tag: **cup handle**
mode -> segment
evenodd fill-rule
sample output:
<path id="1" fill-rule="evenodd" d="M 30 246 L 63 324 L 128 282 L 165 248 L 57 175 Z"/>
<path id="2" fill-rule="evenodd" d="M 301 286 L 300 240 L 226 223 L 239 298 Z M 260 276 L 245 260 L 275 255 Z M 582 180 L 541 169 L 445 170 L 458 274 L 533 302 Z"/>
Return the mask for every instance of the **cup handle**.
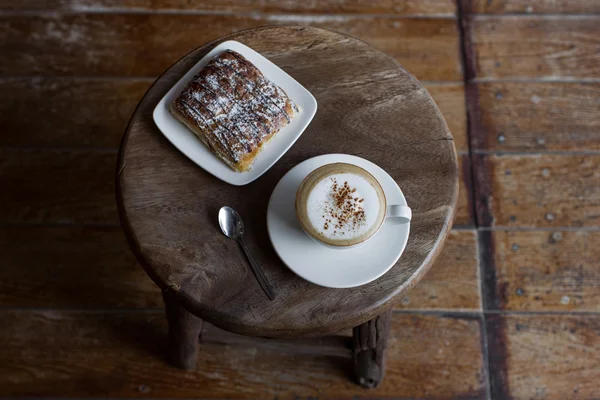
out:
<path id="1" fill-rule="evenodd" d="M 387 207 L 386 218 L 397 218 L 401 220 L 401 222 L 406 223 L 410 221 L 412 217 L 412 210 L 408 206 L 398 205 L 391 205 Z"/>

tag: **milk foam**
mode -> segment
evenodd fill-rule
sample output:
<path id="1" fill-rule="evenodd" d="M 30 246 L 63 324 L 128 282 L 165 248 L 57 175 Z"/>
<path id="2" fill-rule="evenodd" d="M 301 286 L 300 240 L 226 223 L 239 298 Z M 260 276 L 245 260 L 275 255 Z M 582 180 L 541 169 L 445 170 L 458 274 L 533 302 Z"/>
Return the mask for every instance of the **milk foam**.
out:
<path id="1" fill-rule="evenodd" d="M 365 234 L 376 223 L 380 208 L 380 204 L 377 192 L 370 182 L 361 176 L 350 173 L 339 173 L 330 175 L 318 182 L 312 190 L 307 199 L 307 213 L 308 219 L 312 226 L 326 238 L 335 240 L 344 239 L 353 239 Z M 345 202 L 345 206 L 341 208 L 339 198 L 335 196 L 346 182 L 351 191 L 352 201 Z M 337 218 L 336 215 L 341 215 L 343 208 L 352 210 L 350 218 Z"/>

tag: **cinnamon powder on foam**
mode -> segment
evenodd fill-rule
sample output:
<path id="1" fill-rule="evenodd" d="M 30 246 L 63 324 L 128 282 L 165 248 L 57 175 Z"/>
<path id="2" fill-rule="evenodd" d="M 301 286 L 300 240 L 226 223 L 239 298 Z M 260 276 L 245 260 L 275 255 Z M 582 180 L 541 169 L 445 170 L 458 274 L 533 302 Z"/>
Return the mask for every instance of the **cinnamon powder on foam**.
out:
<path id="1" fill-rule="evenodd" d="M 355 195 L 357 188 L 351 188 L 346 180 L 341 186 L 334 177 L 332 183 L 330 195 L 333 200 L 333 205 L 325 208 L 325 213 L 322 217 L 326 219 L 322 229 L 327 230 L 331 227 L 332 221 L 337 221 L 333 224 L 334 234 L 337 233 L 336 229 L 341 229 L 350 226 L 355 229 L 359 224 L 366 222 L 365 214 L 362 205 L 365 199 Z"/>

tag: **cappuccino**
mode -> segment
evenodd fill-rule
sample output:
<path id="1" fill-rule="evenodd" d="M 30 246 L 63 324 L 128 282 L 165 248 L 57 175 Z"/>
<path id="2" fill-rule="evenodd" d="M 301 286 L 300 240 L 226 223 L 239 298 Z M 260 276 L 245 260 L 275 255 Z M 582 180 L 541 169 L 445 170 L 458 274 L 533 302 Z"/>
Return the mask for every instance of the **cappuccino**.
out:
<path id="1" fill-rule="evenodd" d="M 298 217 L 302 227 L 312 237 L 326 244 L 336 246 L 349 246 L 360 243 L 371 237 L 380 227 L 385 217 L 386 207 L 385 195 L 382 188 L 375 178 L 364 169 L 350 164 L 338 163 L 323 166 L 317 169 L 307 176 L 298 189 L 296 200 L 296 208 Z"/>

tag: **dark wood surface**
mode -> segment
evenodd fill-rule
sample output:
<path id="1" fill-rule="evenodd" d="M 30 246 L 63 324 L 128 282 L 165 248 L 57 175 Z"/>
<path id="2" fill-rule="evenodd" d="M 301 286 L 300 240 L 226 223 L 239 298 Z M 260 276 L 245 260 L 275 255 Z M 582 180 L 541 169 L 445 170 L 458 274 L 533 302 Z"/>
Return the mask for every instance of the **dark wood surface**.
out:
<path id="1" fill-rule="evenodd" d="M 564 226 L 583 227 L 596 227 L 600 216 L 600 188 L 598 184 L 600 155 L 550 154 L 543 157 L 524 155 L 492 155 L 488 157 L 489 177 L 495 199 L 490 200 L 493 225 L 509 227 L 541 227 L 552 228 Z M 560 189 L 561 196 L 555 196 Z"/>
<path id="2" fill-rule="evenodd" d="M 0 98 L 0 121 L 5 133 L 0 137 L 0 146 L 5 147 L 82 148 L 118 148 L 125 126 L 139 101 L 155 79 L 143 77 L 128 79 L 105 77 L 20 77 L 0 81 L 0 90 L 7 95 Z M 443 115 L 454 138 L 456 149 L 460 152 L 468 151 L 468 144 L 464 95 L 464 87 L 462 83 L 424 81 L 423 85 L 430 93 Z M 30 109 L 35 109 L 37 117 L 47 122 L 42 125 L 30 118 Z M 23 136 L 23 130 L 29 133 Z"/>
<path id="3" fill-rule="evenodd" d="M 460 310 L 470 312 L 481 311 L 481 304 L 479 282 L 479 267 L 477 251 L 477 244 L 478 240 L 476 232 L 472 230 L 453 230 L 448 237 L 442 252 L 430 270 L 421 281 L 406 294 L 396 305 L 396 310 L 442 310 L 451 311 Z"/>
<path id="4" fill-rule="evenodd" d="M 495 398 L 536 399 L 597 399 L 600 392 L 598 384 L 600 380 L 600 318 L 596 315 L 512 315 L 491 315 L 487 320 L 488 339 L 491 346 L 490 363 L 498 367 L 491 371 L 491 380 Z"/>
<path id="5" fill-rule="evenodd" d="M 482 78 L 526 78 L 539 77 L 547 79 L 566 78 L 597 78 L 600 73 L 600 67 L 595 56 L 600 46 L 600 39 L 598 35 L 599 15 L 588 15 L 563 18 L 558 21 L 554 16 L 509 16 L 500 18 L 495 16 L 483 16 L 475 15 L 473 19 L 473 41 L 476 53 L 477 77 Z M 528 40 L 522 40 L 526 36 Z"/>
<path id="6" fill-rule="evenodd" d="M 435 18 L 393 19 L 376 15 L 339 18 L 328 16 L 286 19 L 266 14 L 259 15 L 219 13 L 91 13 L 45 13 L 23 14 L 8 13 L 0 16 L 0 25 L 4 27 L 0 37 L 0 52 L 12 62 L 0 64 L 0 72 L 4 75 L 44 75 L 63 76 L 76 75 L 106 77 L 111 76 L 158 76 L 175 61 L 200 45 L 232 32 L 268 25 L 303 24 L 331 29 L 359 37 L 399 60 L 421 80 L 461 80 L 461 68 L 458 51 L 459 37 L 456 25 L 451 18 Z M 416 40 L 424 35 L 429 40 Z M 28 57 L 33 53 L 37 54 L 35 58 Z"/>
<path id="7" fill-rule="evenodd" d="M 516 0 L 460 0 L 469 5 L 468 6 L 471 12 L 478 13 L 501 14 L 530 14 L 534 13 L 539 14 L 554 14 L 563 13 L 567 14 L 588 13 L 596 13 L 600 12 L 600 3 L 595 0 L 530 0 L 526 1 Z"/>
<path id="8" fill-rule="evenodd" d="M 80 11 L 87 8 L 91 10 L 114 10 L 131 9 L 143 11 L 187 11 L 214 12 L 241 12 L 282 13 L 333 14 L 338 13 L 355 15 L 368 14 L 375 14 L 419 16 L 435 15 L 439 16 L 450 17 L 456 13 L 456 7 L 453 0 L 408 0 L 404 1 L 378 0 L 365 1 L 361 0 L 325 0 L 305 2 L 292 0 L 263 0 L 259 2 L 244 0 L 223 0 L 219 1 L 207 0 L 186 1 L 176 0 L 124 0 L 120 1 L 110 0 L 49 0 L 41 2 L 37 0 L 23 0 L 17 3 L 7 0 L 0 0 L 0 8 L 32 11 L 45 10 L 72 11 Z M 594 0 L 580 0 L 590 2 Z"/>
<path id="9" fill-rule="evenodd" d="M 0 217 L 4 222 L 37 224 L 50 223 L 105 224 L 118 222 L 118 217 L 114 194 L 114 170 L 117 159 L 116 149 L 105 151 L 88 151 L 84 149 L 25 149 L 3 148 L 0 151 L 0 180 L 6 189 L 0 197 Z"/>
<path id="10" fill-rule="evenodd" d="M 298 142 L 261 178 L 249 185 L 237 187 L 222 182 L 199 168 L 167 142 L 153 122 L 151 115 L 156 103 L 184 73 L 217 43 L 212 43 L 191 53 L 168 70 L 150 89 L 134 114 L 125 134 L 117 167 L 118 201 L 125 231 L 143 266 L 161 288 L 172 290 L 190 312 L 216 325 L 236 332 L 263 336 L 320 335 L 348 329 L 370 320 L 388 308 L 423 276 L 441 249 L 452 222 L 456 206 L 458 190 L 457 162 L 452 137 L 439 111 L 428 94 L 411 75 L 389 57 L 353 38 L 317 28 L 271 27 L 234 34 L 221 40 L 237 40 L 264 54 L 310 90 L 319 104 L 318 114 Z M 353 154 L 374 161 L 391 175 L 401 187 L 413 212 L 409 242 L 403 256 L 389 272 L 372 283 L 351 289 L 328 289 L 306 282 L 292 273 L 277 257 L 268 239 L 266 229 L 266 209 L 271 192 L 281 177 L 294 165 L 313 156 L 329 153 Z M 254 282 L 244 259 L 234 242 L 222 235 L 216 223 L 217 210 L 223 205 L 230 205 L 239 212 L 245 222 L 247 243 L 277 292 L 277 298 L 271 303 Z"/>
<path id="11" fill-rule="evenodd" d="M 461 83 L 453 83 L 421 82 L 423 86 L 427 89 L 442 113 L 451 133 L 452 133 L 457 152 L 467 152 L 469 148 L 467 132 L 467 123 L 464 93 L 464 85 Z"/>
<path id="12" fill-rule="evenodd" d="M 283 341 L 241 337 L 205 325 L 197 363 L 199 367 L 193 371 L 182 371 L 167 364 L 163 355 L 167 340 L 167 322 L 163 311 L 131 311 L 97 312 L 0 310 L 0 343 L 11 343 L 3 348 L 0 363 L 0 391 L 8 396 L 50 397 L 57 396 L 78 397 L 151 398 L 286 398 L 330 397 L 350 399 L 354 396 L 377 398 L 446 398 L 484 399 L 483 360 L 481 353 L 481 323 L 479 319 L 434 315 L 411 315 L 393 314 L 390 326 L 386 377 L 376 390 L 362 389 L 351 380 L 352 372 L 351 338 L 346 335 L 319 339 Z"/>
<path id="13" fill-rule="evenodd" d="M 141 398 L 353 399 L 360 398 L 522 400 L 598 399 L 598 312 L 598 221 L 593 214 L 593 202 L 577 199 L 594 193 L 597 175 L 577 172 L 579 163 L 598 165 L 597 74 L 585 74 L 596 56 L 593 50 L 584 58 L 581 52 L 600 38 L 600 25 L 575 22 L 598 17 L 600 2 L 593 0 L 397 0 L 251 1 L 109 0 L 0 0 L 0 38 L 4 56 L 0 70 L 0 125 L 0 204 L 0 397 Z M 114 198 L 114 170 L 119 142 L 133 109 L 160 72 L 198 45 L 253 24 L 314 25 L 348 32 L 392 56 L 414 73 L 436 101 L 452 132 L 462 166 L 456 223 L 439 257 L 424 278 L 397 303 L 392 314 L 385 379 L 377 389 L 364 390 L 352 381 L 351 332 L 317 339 L 265 340 L 227 333 L 205 323 L 196 371 L 181 371 L 169 366 L 164 357 L 168 339 L 161 292 L 137 263 L 120 229 Z M 518 168 L 520 179 L 532 179 L 534 190 L 518 192 L 507 175 L 501 179 L 493 172 L 502 156 L 502 168 Z M 488 60 L 481 75 L 474 66 L 480 52 L 483 59 L 501 60 L 499 75 L 489 75 Z M 552 157 L 562 158 L 560 170 L 545 177 L 537 167 Z M 537 198 L 562 213 L 550 222 L 533 205 Z M 540 40 L 542 22 L 552 34 L 549 40 Z M 496 181 L 487 194 L 478 183 Z M 467 58 L 466 77 L 461 66 L 462 52 Z M 498 223 L 490 226 L 492 211 Z M 494 36 L 491 26 L 504 32 Z"/>
<path id="14" fill-rule="evenodd" d="M 596 267 L 600 249 L 595 245 L 600 238 L 599 232 L 569 231 L 558 229 L 540 232 L 506 231 L 494 232 L 493 241 L 496 251 L 496 260 L 497 269 L 494 307 L 498 309 L 532 311 L 576 311 L 595 312 L 600 308 L 600 270 Z"/>
<path id="15" fill-rule="evenodd" d="M 600 151 L 600 121 L 596 116 L 600 114 L 600 101 L 594 101 L 600 97 L 600 83 L 546 82 L 534 82 L 524 85 L 518 82 L 490 82 L 488 83 L 472 84 L 479 95 L 480 107 L 480 117 L 478 122 L 487 133 L 483 140 L 474 143 L 474 150 L 519 153 L 531 153 L 549 151 Z"/>
<path id="16" fill-rule="evenodd" d="M 37 77 L 20 77 L 0 81 L 0 90 L 7 95 L 0 98 L 0 123 L 3 127 L 3 133 L 0 137 L 0 146 L 5 147 L 76 148 L 115 148 L 119 145 L 123 130 L 135 107 L 154 79 L 146 78 L 127 80 L 105 78 Z M 31 118 L 31 109 L 36 109 L 36 118 Z M 44 125 L 38 123 L 38 118 L 45 121 Z"/>
<path id="17" fill-rule="evenodd" d="M 383 380 L 387 355 L 387 344 L 390 328 L 391 310 L 388 310 L 374 319 L 353 328 L 353 358 L 354 370 L 358 383 L 362 386 L 370 389 L 379 386 Z"/>
<path id="18" fill-rule="evenodd" d="M 167 354 L 170 362 L 176 367 L 187 370 L 191 370 L 196 369 L 199 344 L 204 321 L 187 311 L 181 306 L 174 293 L 170 291 L 163 291 L 163 297 L 167 319 L 169 326 L 168 349 Z"/>

